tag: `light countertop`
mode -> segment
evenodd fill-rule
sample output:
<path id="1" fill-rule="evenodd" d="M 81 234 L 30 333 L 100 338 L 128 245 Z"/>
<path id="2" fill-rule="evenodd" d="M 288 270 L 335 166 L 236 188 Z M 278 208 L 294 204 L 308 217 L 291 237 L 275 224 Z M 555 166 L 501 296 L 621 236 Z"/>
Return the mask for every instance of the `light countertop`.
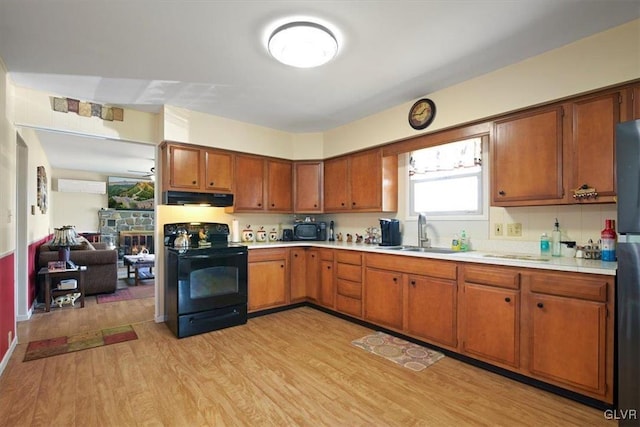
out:
<path id="1" fill-rule="evenodd" d="M 352 250 L 393 255 L 418 257 L 436 259 L 487 264 L 572 272 L 609 275 L 616 276 L 617 262 L 605 262 L 597 260 L 563 257 L 552 257 L 548 259 L 543 259 L 537 256 L 529 254 L 503 253 L 495 251 L 490 252 L 476 251 L 448 253 L 399 251 L 375 245 L 360 244 L 341 242 L 303 241 L 279 242 L 264 243 L 245 243 L 250 250 L 267 248 L 290 247 L 311 247 Z"/>

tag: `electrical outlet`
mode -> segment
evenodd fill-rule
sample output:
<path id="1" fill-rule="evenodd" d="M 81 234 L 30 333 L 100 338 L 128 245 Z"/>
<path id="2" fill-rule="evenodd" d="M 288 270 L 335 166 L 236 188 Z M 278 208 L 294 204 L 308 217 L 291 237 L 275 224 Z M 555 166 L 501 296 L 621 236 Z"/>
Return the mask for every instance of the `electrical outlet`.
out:
<path id="1" fill-rule="evenodd" d="M 507 235 L 511 237 L 521 237 L 522 235 L 522 224 L 520 223 L 511 223 L 507 225 Z"/>
<path id="2" fill-rule="evenodd" d="M 501 223 L 495 223 L 494 226 L 494 236 L 502 236 L 503 234 L 503 224 Z"/>

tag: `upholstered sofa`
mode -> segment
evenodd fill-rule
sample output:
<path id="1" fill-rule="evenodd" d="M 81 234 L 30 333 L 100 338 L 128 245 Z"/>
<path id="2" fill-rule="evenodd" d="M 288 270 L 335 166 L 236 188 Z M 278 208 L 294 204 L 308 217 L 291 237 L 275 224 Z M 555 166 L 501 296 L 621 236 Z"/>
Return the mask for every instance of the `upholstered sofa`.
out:
<path id="1" fill-rule="evenodd" d="M 117 286 L 118 266 L 118 255 L 116 249 L 107 249 L 107 243 L 88 243 L 76 249 L 72 248 L 70 252 L 70 260 L 74 262 L 78 266 L 82 265 L 87 267 L 84 286 L 86 295 L 105 293 L 111 293 L 115 291 Z M 47 266 L 49 261 L 58 261 L 58 247 L 52 248 L 48 244 L 40 245 L 38 257 L 38 269 Z"/>

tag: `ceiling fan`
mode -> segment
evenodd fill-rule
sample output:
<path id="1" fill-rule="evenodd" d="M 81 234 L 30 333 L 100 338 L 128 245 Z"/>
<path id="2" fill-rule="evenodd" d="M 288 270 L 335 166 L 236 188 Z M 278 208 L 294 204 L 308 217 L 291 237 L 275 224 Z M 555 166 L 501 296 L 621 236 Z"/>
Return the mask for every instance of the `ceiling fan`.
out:
<path id="1" fill-rule="evenodd" d="M 143 178 L 147 178 L 153 180 L 155 179 L 155 167 L 151 167 L 149 172 L 148 171 L 128 170 L 128 172 L 136 174 L 140 174 Z"/>

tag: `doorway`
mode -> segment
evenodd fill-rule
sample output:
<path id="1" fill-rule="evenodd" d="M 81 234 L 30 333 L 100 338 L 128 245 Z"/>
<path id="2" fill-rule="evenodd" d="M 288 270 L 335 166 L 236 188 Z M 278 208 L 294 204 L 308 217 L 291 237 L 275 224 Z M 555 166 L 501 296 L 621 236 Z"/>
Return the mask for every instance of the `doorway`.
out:
<path id="1" fill-rule="evenodd" d="M 28 320 L 31 316 L 33 310 L 29 306 L 28 255 L 28 198 L 29 152 L 28 147 L 20 135 L 16 133 L 16 216 L 16 249 L 15 266 L 16 278 L 15 283 L 16 305 L 16 320 L 21 321 Z"/>

